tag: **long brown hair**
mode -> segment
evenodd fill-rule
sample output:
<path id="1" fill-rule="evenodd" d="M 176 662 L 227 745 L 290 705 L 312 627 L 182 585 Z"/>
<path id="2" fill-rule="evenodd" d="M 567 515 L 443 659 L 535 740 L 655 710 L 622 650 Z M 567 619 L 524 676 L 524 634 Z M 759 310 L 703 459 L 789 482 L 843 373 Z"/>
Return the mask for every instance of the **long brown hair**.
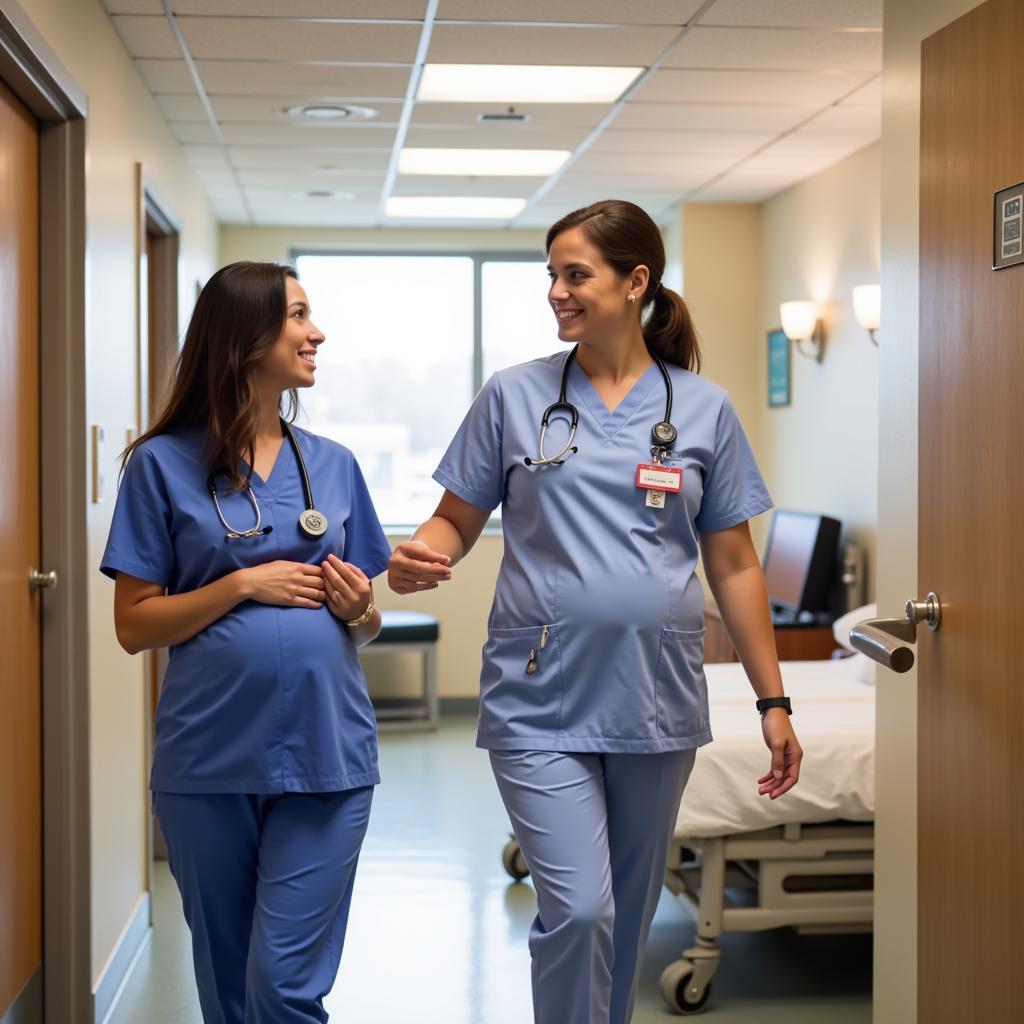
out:
<path id="1" fill-rule="evenodd" d="M 650 274 L 648 285 L 641 301 L 641 310 L 650 312 L 641 321 L 645 344 L 650 352 L 663 360 L 699 373 L 701 360 L 698 338 L 687 307 L 681 295 L 664 287 L 662 283 L 666 260 L 661 233 L 651 217 L 637 205 L 623 200 L 604 200 L 576 210 L 559 219 L 547 232 L 545 250 L 549 252 L 556 237 L 568 229 L 579 228 L 597 248 L 606 262 L 621 276 L 627 277 L 641 264 L 648 267 Z"/>
<path id="2" fill-rule="evenodd" d="M 177 362 L 172 388 L 165 406 L 154 425 L 124 450 L 122 466 L 135 448 L 154 437 L 178 431 L 199 430 L 205 433 L 204 454 L 209 472 L 226 472 L 233 490 L 242 490 L 251 478 L 260 400 L 253 381 L 254 368 L 280 335 L 287 316 L 286 278 L 298 278 L 293 268 L 275 263 L 235 262 L 216 271 L 199 294 Z M 298 395 L 293 388 L 282 395 L 282 415 L 290 423 L 298 411 Z M 244 455 L 250 467 L 248 475 L 242 476 L 238 456 Z"/>

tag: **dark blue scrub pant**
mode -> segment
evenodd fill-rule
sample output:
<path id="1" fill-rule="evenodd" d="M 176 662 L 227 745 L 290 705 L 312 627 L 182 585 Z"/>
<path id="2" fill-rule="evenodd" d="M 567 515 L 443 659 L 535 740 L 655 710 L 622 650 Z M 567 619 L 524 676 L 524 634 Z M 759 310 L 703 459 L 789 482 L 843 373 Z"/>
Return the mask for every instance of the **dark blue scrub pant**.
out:
<path id="1" fill-rule="evenodd" d="M 664 753 L 574 753 L 491 750 L 490 757 L 494 774 L 537 893 L 538 911 L 530 933 L 535 1024 L 628 1024 L 632 1015 L 641 960 L 663 882 L 668 849 L 684 788 L 694 764 L 695 749 Z"/>
<path id="2" fill-rule="evenodd" d="M 368 822 L 373 786 L 337 792 L 283 795 L 154 793 L 155 810 L 168 847 L 170 868 L 181 893 L 185 917 L 191 931 L 196 979 L 205 1024 L 305 1024 L 328 1021 L 322 1001 L 334 984 L 344 941 L 357 861 Z"/>

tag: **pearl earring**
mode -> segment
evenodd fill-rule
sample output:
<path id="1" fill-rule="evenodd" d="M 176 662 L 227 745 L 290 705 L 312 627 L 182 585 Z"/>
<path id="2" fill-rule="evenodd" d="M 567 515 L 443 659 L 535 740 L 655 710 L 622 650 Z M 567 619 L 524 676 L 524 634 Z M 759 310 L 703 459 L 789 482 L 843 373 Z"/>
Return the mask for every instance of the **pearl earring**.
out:
<path id="1" fill-rule="evenodd" d="M 637 296 L 635 294 L 631 294 L 627 296 L 627 301 L 635 304 L 637 300 Z"/>

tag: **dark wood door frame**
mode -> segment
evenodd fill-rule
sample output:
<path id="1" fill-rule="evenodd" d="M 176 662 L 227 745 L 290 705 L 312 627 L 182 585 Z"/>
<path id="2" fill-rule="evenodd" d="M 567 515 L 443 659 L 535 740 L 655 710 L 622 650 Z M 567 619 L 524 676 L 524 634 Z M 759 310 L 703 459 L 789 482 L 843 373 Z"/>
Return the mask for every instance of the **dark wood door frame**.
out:
<path id="1" fill-rule="evenodd" d="M 46 1021 L 67 1024 L 91 1024 L 91 917 L 88 672 L 88 573 L 86 525 L 85 375 L 85 139 L 86 97 L 15 0 L 0 0 L 0 77 L 40 122 L 40 336 L 45 340 L 47 358 L 41 361 L 42 569 L 59 573 L 59 587 L 45 596 L 42 641 L 43 729 L 43 914 L 44 1010 Z"/>

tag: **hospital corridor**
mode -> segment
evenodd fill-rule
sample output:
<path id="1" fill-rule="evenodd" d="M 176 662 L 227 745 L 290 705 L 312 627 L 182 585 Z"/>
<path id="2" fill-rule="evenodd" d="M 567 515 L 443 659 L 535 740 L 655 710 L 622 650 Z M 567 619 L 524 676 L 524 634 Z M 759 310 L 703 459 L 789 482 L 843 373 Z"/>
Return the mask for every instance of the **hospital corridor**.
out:
<path id="1" fill-rule="evenodd" d="M 723 1024 L 1017 1024 L 1024 1005 L 1024 818 L 1019 791 L 1024 715 L 1016 624 L 1024 364 L 1023 0 L 0 0 L 0 1024 L 650 1024 L 694 1016 Z"/>

